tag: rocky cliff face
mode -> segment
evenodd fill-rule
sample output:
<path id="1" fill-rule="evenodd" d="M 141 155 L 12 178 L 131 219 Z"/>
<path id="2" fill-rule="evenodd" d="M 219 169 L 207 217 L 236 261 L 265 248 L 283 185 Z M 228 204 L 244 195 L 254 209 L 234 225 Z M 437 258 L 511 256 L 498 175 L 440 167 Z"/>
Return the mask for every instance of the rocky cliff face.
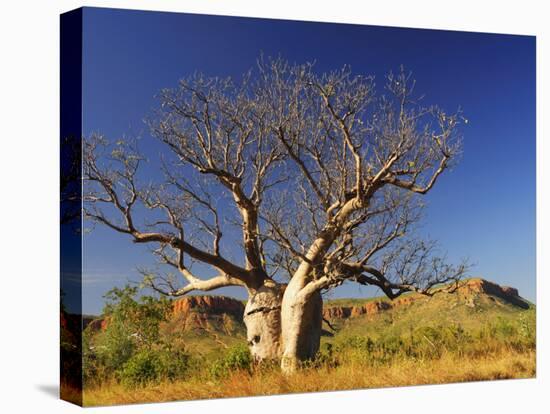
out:
<path id="1" fill-rule="evenodd" d="M 341 306 L 326 304 L 323 310 L 323 317 L 328 320 L 332 320 L 352 318 L 365 315 L 375 315 L 390 309 L 399 308 L 410 305 L 420 300 L 426 300 L 428 297 L 418 294 L 411 294 L 397 298 L 392 301 L 381 299 L 368 302 L 364 304 L 351 306 Z M 483 279 L 471 279 L 464 282 L 458 289 L 456 293 L 464 299 L 470 299 L 476 294 L 484 294 L 499 298 L 522 308 L 527 308 L 529 305 L 524 299 L 520 297 L 517 289 L 511 287 L 501 286 Z"/>
<path id="2" fill-rule="evenodd" d="M 515 288 L 505 286 L 501 286 L 495 283 L 482 279 L 470 279 L 463 284 L 458 290 L 459 294 L 461 294 L 465 296 L 474 293 L 483 293 L 503 298 L 519 297 L 519 291 Z"/>
<path id="3" fill-rule="evenodd" d="M 188 296 L 174 301 L 172 311 L 172 316 L 165 325 L 165 329 L 169 331 L 177 331 L 181 330 L 186 331 L 193 330 L 214 331 L 223 332 L 227 334 L 233 334 L 242 329 L 243 325 L 244 304 L 240 301 L 233 298 L 222 296 Z"/>
<path id="4" fill-rule="evenodd" d="M 165 329 L 170 330 L 184 330 L 184 331 L 196 329 L 205 330 L 217 330 L 221 329 L 230 334 L 241 325 L 243 321 L 244 305 L 241 301 L 233 298 L 222 296 L 188 296 L 174 301 L 172 305 L 172 313 L 165 325 Z M 108 322 L 108 317 L 102 317 L 87 321 L 84 326 L 96 332 L 106 329 Z"/>
<path id="5" fill-rule="evenodd" d="M 174 331 L 178 330 L 193 330 L 222 331 L 228 334 L 244 330 L 243 316 L 245 307 L 243 302 L 233 298 L 222 296 L 187 296 L 173 302 L 172 316 L 166 324 L 166 329 Z M 323 318 L 330 321 L 380 314 L 391 309 L 406 307 L 418 301 L 428 300 L 426 296 L 415 294 L 408 294 L 391 301 L 387 299 L 376 299 L 360 304 L 349 306 L 340 306 L 325 302 L 323 309 Z M 468 304 L 475 295 L 483 294 L 498 298 L 504 301 L 523 308 L 528 308 L 530 304 L 520 297 L 517 289 L 496 284 L 483 279 L 471 279 L 464 282 L 455 293 Z M 89 328 L 97 331 L 105 329 L 108 322 L 103 317 L 89 322 Z"/>
<path id="6" fill-rule="evenodd" d="M 392 308 L 396 306 L 396 303 L 392 303 L 382 300 L 375 300 L 364 304 L 351 306 L 326 305 L 323 309 L 323 318 L 328 320 L 343 319 L 358 317 L 364 315 L 373 315 Z"/>
<path id="7" fill-rule="evenodd" d="M 244 312 L 244 304 L 239 300 L 223 296 L 187 296 L 175 301 L 173 305 L 173 312 L 174 316 L 181 314 L 187 314 L 192 312 L 201 313 L 205 313 L 213 315 L 219 315 L 226 314 L 231 315 L 241 320 Z"/>
<path id="8" fill-rule="evenodd" d="M 486 294 L 495 297 L 497 297 L 507 302 L 525 309 L 529 308 L 529 304 L 524 299 L 520 297 L 517 289 L 512 287 L 505 286 L 501 286 L 495 283 L 482 279 L 471 279 L 458 289 L 458 294 L 466 298 L 470 297 L 475 294 Z"/>

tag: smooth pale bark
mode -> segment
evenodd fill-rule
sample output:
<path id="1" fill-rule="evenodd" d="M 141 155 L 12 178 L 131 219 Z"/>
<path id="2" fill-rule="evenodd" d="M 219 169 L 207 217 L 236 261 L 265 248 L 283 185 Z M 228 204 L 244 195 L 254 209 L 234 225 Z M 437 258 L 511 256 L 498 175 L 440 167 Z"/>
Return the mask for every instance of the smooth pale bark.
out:
<path id="1" fill-rule="evenodd" d="M 285 286 L 268 281 L 256 291 L 252 293 L 246 305 L 244 313 L 244 320 L 247 330 L 247 342 L 253 358 L 256 362 L 260 362 L 272 360 L 279 360 L 281 356 L 281 306 L 283 294 Z"/>
<path id="2" fill-rule="evenodd" d="M 307 260 L 302 261 L 289 283 L 284 293 L 281 308 L 281 322 L 283 347 L 281 363 L 283 373 L 292 373 L 299 367 L 301 362 L 314 358 L 319 348 L 320 342 L 322 319 L 322 298 L 319 291 L 311 291 L 304 295 L 304 288 L 310 280 L 313 265 L 326 251 L 334 238 L 333 229 L 327 229 L 322 235 L 313 242 L 306 255 Z"/>
<path id="3" fill-rule="evenodd" d="M 283 372 L 288 374 L 296 371 L 302 362 L 310 360 L 314 358 L 319 350 L 322 325 L 322 298 L 320 292 L 316 291 L 307 298 L 300 294 L 296 297 L 292 295 L 285 295 L 281 314 L 282 324 L 282 333 L 283 349 L 281 363 L 281 367 Z"/>
<path id="4" fill-rule="evenodd" d="M 299 367 L 301 362 L 313 359 L 319 350 L 322 326 L 322 299 L 319 292 L 315 292 L 306 298 L 298 292 L 297 296 L 288 291 L 288 286 L 267 281 L 261 288 L 252 293 L 245 307 L 244 320 L 247 330 L 247 342 L 253 358 L 257 363 L 268 361 L 281 361 L 282 370 L 288 373 L 293 372 Z M 287 306 L 283 309 L 283 297 L 286 297 Z"/>

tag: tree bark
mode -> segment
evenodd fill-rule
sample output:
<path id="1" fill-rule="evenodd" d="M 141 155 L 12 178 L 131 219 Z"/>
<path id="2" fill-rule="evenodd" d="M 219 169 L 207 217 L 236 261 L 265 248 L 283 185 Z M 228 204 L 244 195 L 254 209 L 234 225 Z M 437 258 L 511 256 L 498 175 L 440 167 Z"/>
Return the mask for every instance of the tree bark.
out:
<path id="1" fill-rule="evenodd" d="M 247 341 L 250 351 L 255 362 L 274 361 L 279 361 L 281 356 L 281 304 L 285 285 L 278 284 L 270 281 L 266 281 L 263 286 L 251 293 L 244 312 L 244 320 L 247 330 Z"/>
<path id="2" fill-rule="evenodd" d="M 282 351 L 281 368 L 284 374 L 289 374 L 295 372 L 303 362 L 313 359 L 316 355 L 319 349 L 322 326 L 322 298 L 320 292 L 316 291 L 313 294 L 306 298 L 298 292 L 296 294 L 292 292 L 286 292 L 282 304 L 281 319 L 283 351 Z"/>

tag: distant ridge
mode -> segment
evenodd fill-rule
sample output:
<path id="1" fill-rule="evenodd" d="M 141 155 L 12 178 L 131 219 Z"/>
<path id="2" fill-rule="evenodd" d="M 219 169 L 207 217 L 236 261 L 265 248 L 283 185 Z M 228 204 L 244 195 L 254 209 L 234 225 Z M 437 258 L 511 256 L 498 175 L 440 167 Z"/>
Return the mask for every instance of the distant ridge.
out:
<path id="1" fill-rule="evenodd" d="M 397 298 L 392 301 L 384 297 L 368 299 L 341 299 L 325 302 L 323 310 L 323 317 L 329 320 L 353 318 L 365 315 L 375 315 L 393 309 L 402 308 L 418 302 L 426 301 L 431 298 L 421 294 L 411 293 Z M 499 285 L 481 278 L 475 278 L 461 281 L 455 293 L 439 293 L 439 295 L 454 295 L 457 299 L 462 301 L 468 306 L 475 306 L 473 299 L 479 295 L 485 295 L 491 298 L 497 298 L 506 303 L 524 309 L 530 308 L 530 303 L 519 296 L 519 292 L 516 288 Z M 347 302 L 351 302 L 348 306 Z"/>
<path id="2" fill-rule="evenodd" d="M 340 299 L 324 301 L 323 318 L 329 321 L 343 321 L 362 317 L 373 318 L 391 311 L 401 312 L 414 305 L 417 309 L 416 313 L 442 313 L 453 314 L 452 310 L 458 307 L 475 309 L 482 308 L 511 311 L 528 309 L 533 305 L 521 297 L 516 288 L 503 286 L 481 278 L 474 278 L 462 281 L 455 293 L 440 293 L 432 297 L 414 293 L 404 295 L 393 300 L 383 297 L 364 299 Z M 215 332 L 223 335 L 236 336 L 244 335 L 245 330 L 243 321 L 244 303 L 240 300 L 225 296 L 201 295 L 193 295 L 174 300 L 172 314 L 163 329 L 173 332 Z M 82 324 L 95 331 L 105 329 L 107 323 L 103 317 L 92 319 L 87 317 Z"/>

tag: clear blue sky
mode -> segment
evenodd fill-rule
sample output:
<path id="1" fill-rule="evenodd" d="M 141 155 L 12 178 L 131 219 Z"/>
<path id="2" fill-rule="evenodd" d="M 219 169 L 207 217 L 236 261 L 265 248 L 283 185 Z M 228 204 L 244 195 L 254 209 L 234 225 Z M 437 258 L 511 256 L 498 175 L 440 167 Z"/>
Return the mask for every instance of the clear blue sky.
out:
<path id="1" fill-rule="evenodd" d="M 423 232 L 439 241 L 451 261 L 467 256 L 476 264 L 470 274 L 519 288 L 520 294 L 530 300 L 535 300 L 535 37 L 287 21 L 86 8 L 84 12 L 84 100 L 83 104 L 84 134 L 100 132 L 113 139 L 130 134 L 144 135 L 142 148 L 150 158 L 158 158 L 158 146 L 152 143 L 143 121 L 158 104 L 154 96 L 161 88 L 176 86 L 177 80 L 197 71 L 210 75 L 237 76 L 252 67 L 261 52 L 268 56 L 281 56 L 294 62 L 316 61 L 316 70 L 322 72 L 350 65 L 354 73 L 375 75 L 381 85 L 384 74 L 402 64 L 415 75 L 418 90 L 426 94 L 425 101 L 452 111 L 461 106 L 470 122 L 465 130 L 464 151 L 461 163 L 451 172 L 445 175 L 426 199 L 428 206 Z M 153 260 L 145 247 L 135 245 L 124 236 L 98 226 L 92 233 L 84 236 L 83 313 L 99 313 L 103 305 L 101 296 L 112 287 L 139 278 L 135 268 L 152 264 Z M 337 288 L 332 297 L 368 296 L 377 292 L 350 284 Z M 244 292 L 236 288 L 215 292 L 244 297 Z"/>

